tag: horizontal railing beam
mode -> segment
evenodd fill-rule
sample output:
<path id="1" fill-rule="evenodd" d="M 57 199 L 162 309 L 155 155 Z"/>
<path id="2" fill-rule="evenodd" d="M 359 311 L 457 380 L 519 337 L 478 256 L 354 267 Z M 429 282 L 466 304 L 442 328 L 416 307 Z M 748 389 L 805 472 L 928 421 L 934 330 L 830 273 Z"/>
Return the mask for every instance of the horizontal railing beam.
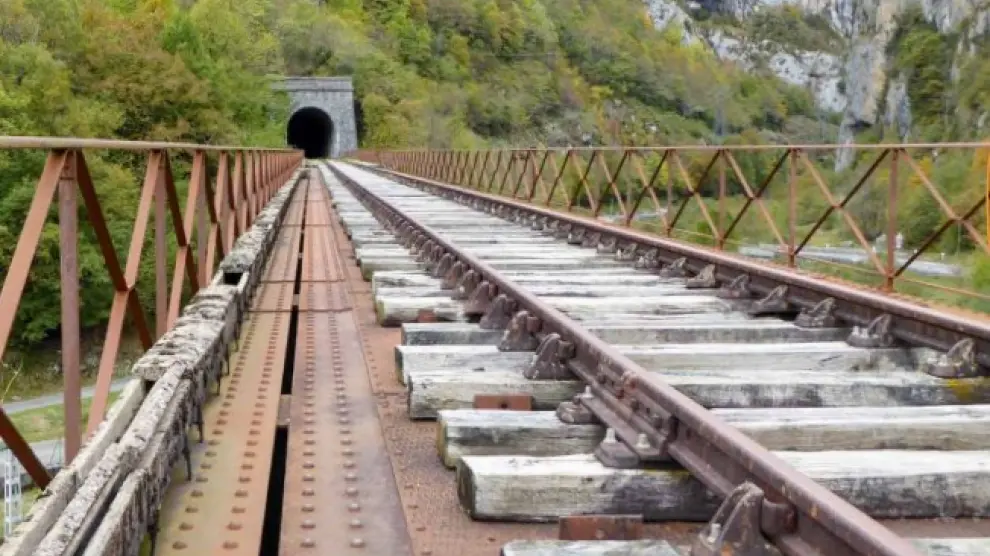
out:
<path id="1" fill-rule="evenodd" d="M 48 149 L 55 150 L 66 149 L 99 149 L 129 151 L 171 150 L 191 151 L 232 152 L 302 153 L 296 149 L 232 146 L 194 144 L 196 143 L 184 143 L 98 139 L 21 136 L 0 136 L 0 149 Z"/>

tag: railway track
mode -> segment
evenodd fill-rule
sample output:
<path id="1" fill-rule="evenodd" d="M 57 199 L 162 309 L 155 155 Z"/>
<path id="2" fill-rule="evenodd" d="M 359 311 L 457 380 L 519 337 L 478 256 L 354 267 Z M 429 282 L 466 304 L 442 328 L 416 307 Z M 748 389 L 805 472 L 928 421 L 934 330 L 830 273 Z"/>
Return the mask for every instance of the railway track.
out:
<path id="1" fill-rule="evenodd" d="M 335 163 L 321 167 L 365 278 L 371 281 L 378 323 L 402 327 L 402 344 L 395 349 L 397 378 L 407 390 L 409 420 L 436 420 L 437 451 L 464 510 L 476 521 L 561 522 L 561 540 L 522 540 L 504 545 L 504 555 L 623 554 L 900 554 L 965 555 L 990 554 L 986 517 L 990 509 L 990 384 L 983 378 L 955 378 L 945 371 L 975 366 L 955 336 L 933 333 L 915 343 L 896 341 L 928 326 L 952 329 L 945 322 L 904 324 L 888 317 L 871 318 L 868 326 L 850 326 L 844 315 L 870 312 L 805 286 L 813 306 L 796 307 L 779 287 L 747 287 L 745 279 L 724 280 L 723 268 L 691 271 L 682 260 L 664 263 L 652 252 L 623 243 L 621 233 L 605 238 L 566 221 L 557 221 L 463 193 L 445 191 L 458 202 L 395 181 L 394 175 L 369 167 Z M 637 540 L 640 522 L 695 522 L 689 534 L 660 531 L 664 538 Z M 923 347 L 948 341 L 955 349 L 946 357 Z M 986 326 L 968 321 L 954 327 L 958 333 Z M 620 516 L 624 518 L 582 519 L 573 516 Z M 600 541 L 602 535 L 626 540 Z"/>

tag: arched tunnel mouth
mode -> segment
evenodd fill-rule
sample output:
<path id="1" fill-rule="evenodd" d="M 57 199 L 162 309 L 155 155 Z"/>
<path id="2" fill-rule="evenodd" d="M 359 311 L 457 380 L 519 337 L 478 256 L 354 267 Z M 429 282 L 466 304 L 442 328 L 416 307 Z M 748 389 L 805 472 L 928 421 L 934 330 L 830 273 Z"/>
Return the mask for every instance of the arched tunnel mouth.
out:
<path id="1" fill-rule="evenodd" d="M 307 107 L 299 110 L 292 114 L 287 124 L 286 141 L 292 147 L 304 150 L 306 158 L 312 159 L 323 158 L 329 158 L 332 150 L 333 124 L 328 114 L 319 108 Z"/>

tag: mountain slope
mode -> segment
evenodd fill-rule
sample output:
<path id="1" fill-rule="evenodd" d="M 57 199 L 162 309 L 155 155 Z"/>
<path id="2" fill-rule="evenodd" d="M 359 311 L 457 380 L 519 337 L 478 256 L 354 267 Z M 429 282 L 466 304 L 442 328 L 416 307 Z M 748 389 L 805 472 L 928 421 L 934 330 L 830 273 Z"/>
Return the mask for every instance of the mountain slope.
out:
<path id="1" fill-rule="evenodd" d="M 362 3 L 351 0 L 331 0 L 322 6 L 284 1 L 287 10 L 278 23 L 286 67 L 291 73 L 310 74 L 353 73 L 363 115 L 362 134 L 366 146 L 468 146 L 484 144 L 649 144 L 709 140 L 720 123 L 723 135 L 758 130 L 781 133 L 795 116 L 813 116 L 811 97 L 805 90 L 743 71 L 723 62 L 701 47 L 681 44 L 678 34 L 655 30 L 640 0 L 371 0 Z M 319 29 L 333 29 L 321 35 Z"/>
<path id="2" fill-rule="evenodd" d="M 765 0 L 710 0 L 700 3 L 680 3 L 675 0 L 646 0 L 658 28 L 682 31 L 721 59 L 764 70 L 785 80 L 813 88 L 820 108 L 841 117 L 841 126 L 827 142 L 924 141 L 973 140 L 986 132 L 986 85 L 990 78 L 990 65 L 986 57 L 990 26 L 990 4 L 959 0 L 788 0 L 783 3 Z M 840 167 L 851 162 L 840 159 Z"/>

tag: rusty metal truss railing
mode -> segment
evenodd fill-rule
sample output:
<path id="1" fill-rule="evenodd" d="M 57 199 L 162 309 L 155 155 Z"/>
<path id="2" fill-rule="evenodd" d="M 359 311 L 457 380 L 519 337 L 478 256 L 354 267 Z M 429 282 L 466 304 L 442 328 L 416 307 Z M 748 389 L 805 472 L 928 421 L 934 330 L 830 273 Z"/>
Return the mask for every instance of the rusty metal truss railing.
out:
<path id="1" fill-rule="evenodd" d="M 145 351 L 176 322 L 184 298 L 208 283 L 217 265 L 279 187 L 303 160 L 302 152 L 292 150 L 213 146 L 192 144 L 30 137 L 0 137 L 0 155 L 23 156 L 33 151 L 47 153 L 34 192 L 0 291 L 0 361 L 7 351 L 20 302 L 31 273 L 38 246 L 49 220 L 57 220 L 59 243 L 61 306 L 61 362 L 64 381 L 65 462 L 71 461 L 82 443 L 80 287 L 78 260 L 80 233 L 79 214 L 83 214 L 99 247 L 113 291 L 86 433 L 91 434 L 103 419 L 127 319 Z M 88 163 L 102 156 L 125 160 L 136 171 L 134 187 L 141 191 L 126 258 L 121 260 L 108 227 L 107 206 L 100 198 Z M 0 435 L 38 486 L 44 488 L 50 479 L 48 472 L 0 406 Z M 155 288 L 155 323 L 152 329 L 138 296 L 139 274 L 152 211 L 153 215 L 154 284 L 140 286 Z M 177 187 L 178 176 L 187 187 L 183 206 Z M 175 255 L 169 266 L 169 242 L 174 241 Z M 177 176 L 177 164 L 188 169 Z M 143 167 L 143 182 L 137 177 Z"/>
<path id="2" fill-rule="evenodd" d="M 929 370 L 934 375 L 959 378 L 987 374 L 990 363 L 990 289 L 979 281 L 990 277 L 990 248 L 982 229 L 987 197 L 986 173 L 990 144 L 906 144 L 858 146 L 779 146 L 564 149 L 526 149 L 502 151 L 361 151 L 356 157 L 386 168 L 398 178 L 428 185 L 438 192 L 465 194 L 500 204 L 516 218 L 527 218 L 585 243 L 603 241 L 625 243 L 626 255 L 648 267 L 672 266 L 671 271 L 697 275 L 694 281 L 723 285 L 735 296 L 766 296 L 760 306 L 783 313 L 807 311 L 811 318 L 836 319 L 862 328 L 863 342 L 884 346 L 900 340 L 945 353 Z M 729 250 L 733 233 L 740 230 L 770 238 L 783 260 L 755 260 L 741 247 L 735 254 Z M 865 264 L 853 265 L 826 258 L 828 248 L 814 253 L 813 239 L 824 233 L 845 234 L 858 249 L 837 251 L 858 254 Z M 930 177 L 933 161 L 955 155 L 951 202 Z M 962 248 L 955 267 L 922 258 L 948 235 L 950 246 Z M 922 280 L 913 266 L 923 264 L 939 269 L 956 268 L 961 274 Z M 839 173 L 819 167 L 834 161 L 845 150 L 852 169 Z M 897 254 L 897 235 L 904 231 L 916 245 L 913 250 Z M 618 207 L 618 222 L 602 222 L 601 213 L 609 202 Z M 695 229 L 678 225 L 693 205 Z M 644 202 L 656 209 L 644 221 L 636 218 Z M 886 233 L 886 250 L 868 241 Z M 905 220 L 904 207 L 909 205 L 911 220 Z"/>
<path id="3" fill-rule="evenodd" d="M 677 461 L 710 490 L 724 498 L 723 504 L 695 544 L 695 554 L 763 554 L 775 552 L 764 545 L 764 537 L 787 556 L 811 556 L 838 554 L 864 556 L 913 556 L 919 554 L 911 545 L 844 500 L 806 476 L 672 386 L 648 372 L 620 352 L 477 257 L 471 255 L 381 197 L 334 169 L 339 179 L 427 268 L 455 298 L 463 300 L 465 313 L 480 317 L 480 327 L 507 330 L 498 348 L 503 351 L 537 351 L 532 364 L 523 373 L 527 378 L 541 380 L 581 379 L 587 391 L 560 406 L 556 412 L 566 423 L 600 423 L 614 431 L 619 441 L 597 449 L 598 458 L 616 467 L 634 467 L 643 462 Z M 447 189 L 448 196 L 505 217 L 504 203 Z M 425 189 L 435 191 L 431 183 Z"/>
<path id="4" fill-rule="evenodd" d="M 948 249 L 950 260 L 965 264 L 977 257 L 990 261 L 990 226 L 987 221 L 990 208 L 990 144 L 955 144 L 732 146 L 644 148 L 517 149 L 484 151 L 359 151 L 355 157 L 395 170 L 533 204 L 599 218 L 613 212 L 608 218 L 619 225 L 729 251 L 756 240 L 784 265 L 835 275 L 888 292 L 935 298 L 939 302 L 990 313 L 990 293 L 968 285 L 966 277 L 944 272 L 933 280 L 922 279 L 914 269 L 926 265 L 940 267 Z M 847 264 L 821 251 L 823 242 L 831 249 L 862 260 L 862 264 Z M 940 187 L 932 176 L 938 172 L 953 177 L 950 187 Z M 853 161 L 848 171 L 835 173 L 835 161 L 841 158 Z M 907 232 L 909 249 L 899 249 L 898 235 Z M 942 243 L 938 261 L 926 260 Z M 915 214 L 926 220 L 920 229 Z M 957 171 L 960 163 L 968 164 L 964 172 Z M 860 251 L 850 255 L 850 246 Z"/>

